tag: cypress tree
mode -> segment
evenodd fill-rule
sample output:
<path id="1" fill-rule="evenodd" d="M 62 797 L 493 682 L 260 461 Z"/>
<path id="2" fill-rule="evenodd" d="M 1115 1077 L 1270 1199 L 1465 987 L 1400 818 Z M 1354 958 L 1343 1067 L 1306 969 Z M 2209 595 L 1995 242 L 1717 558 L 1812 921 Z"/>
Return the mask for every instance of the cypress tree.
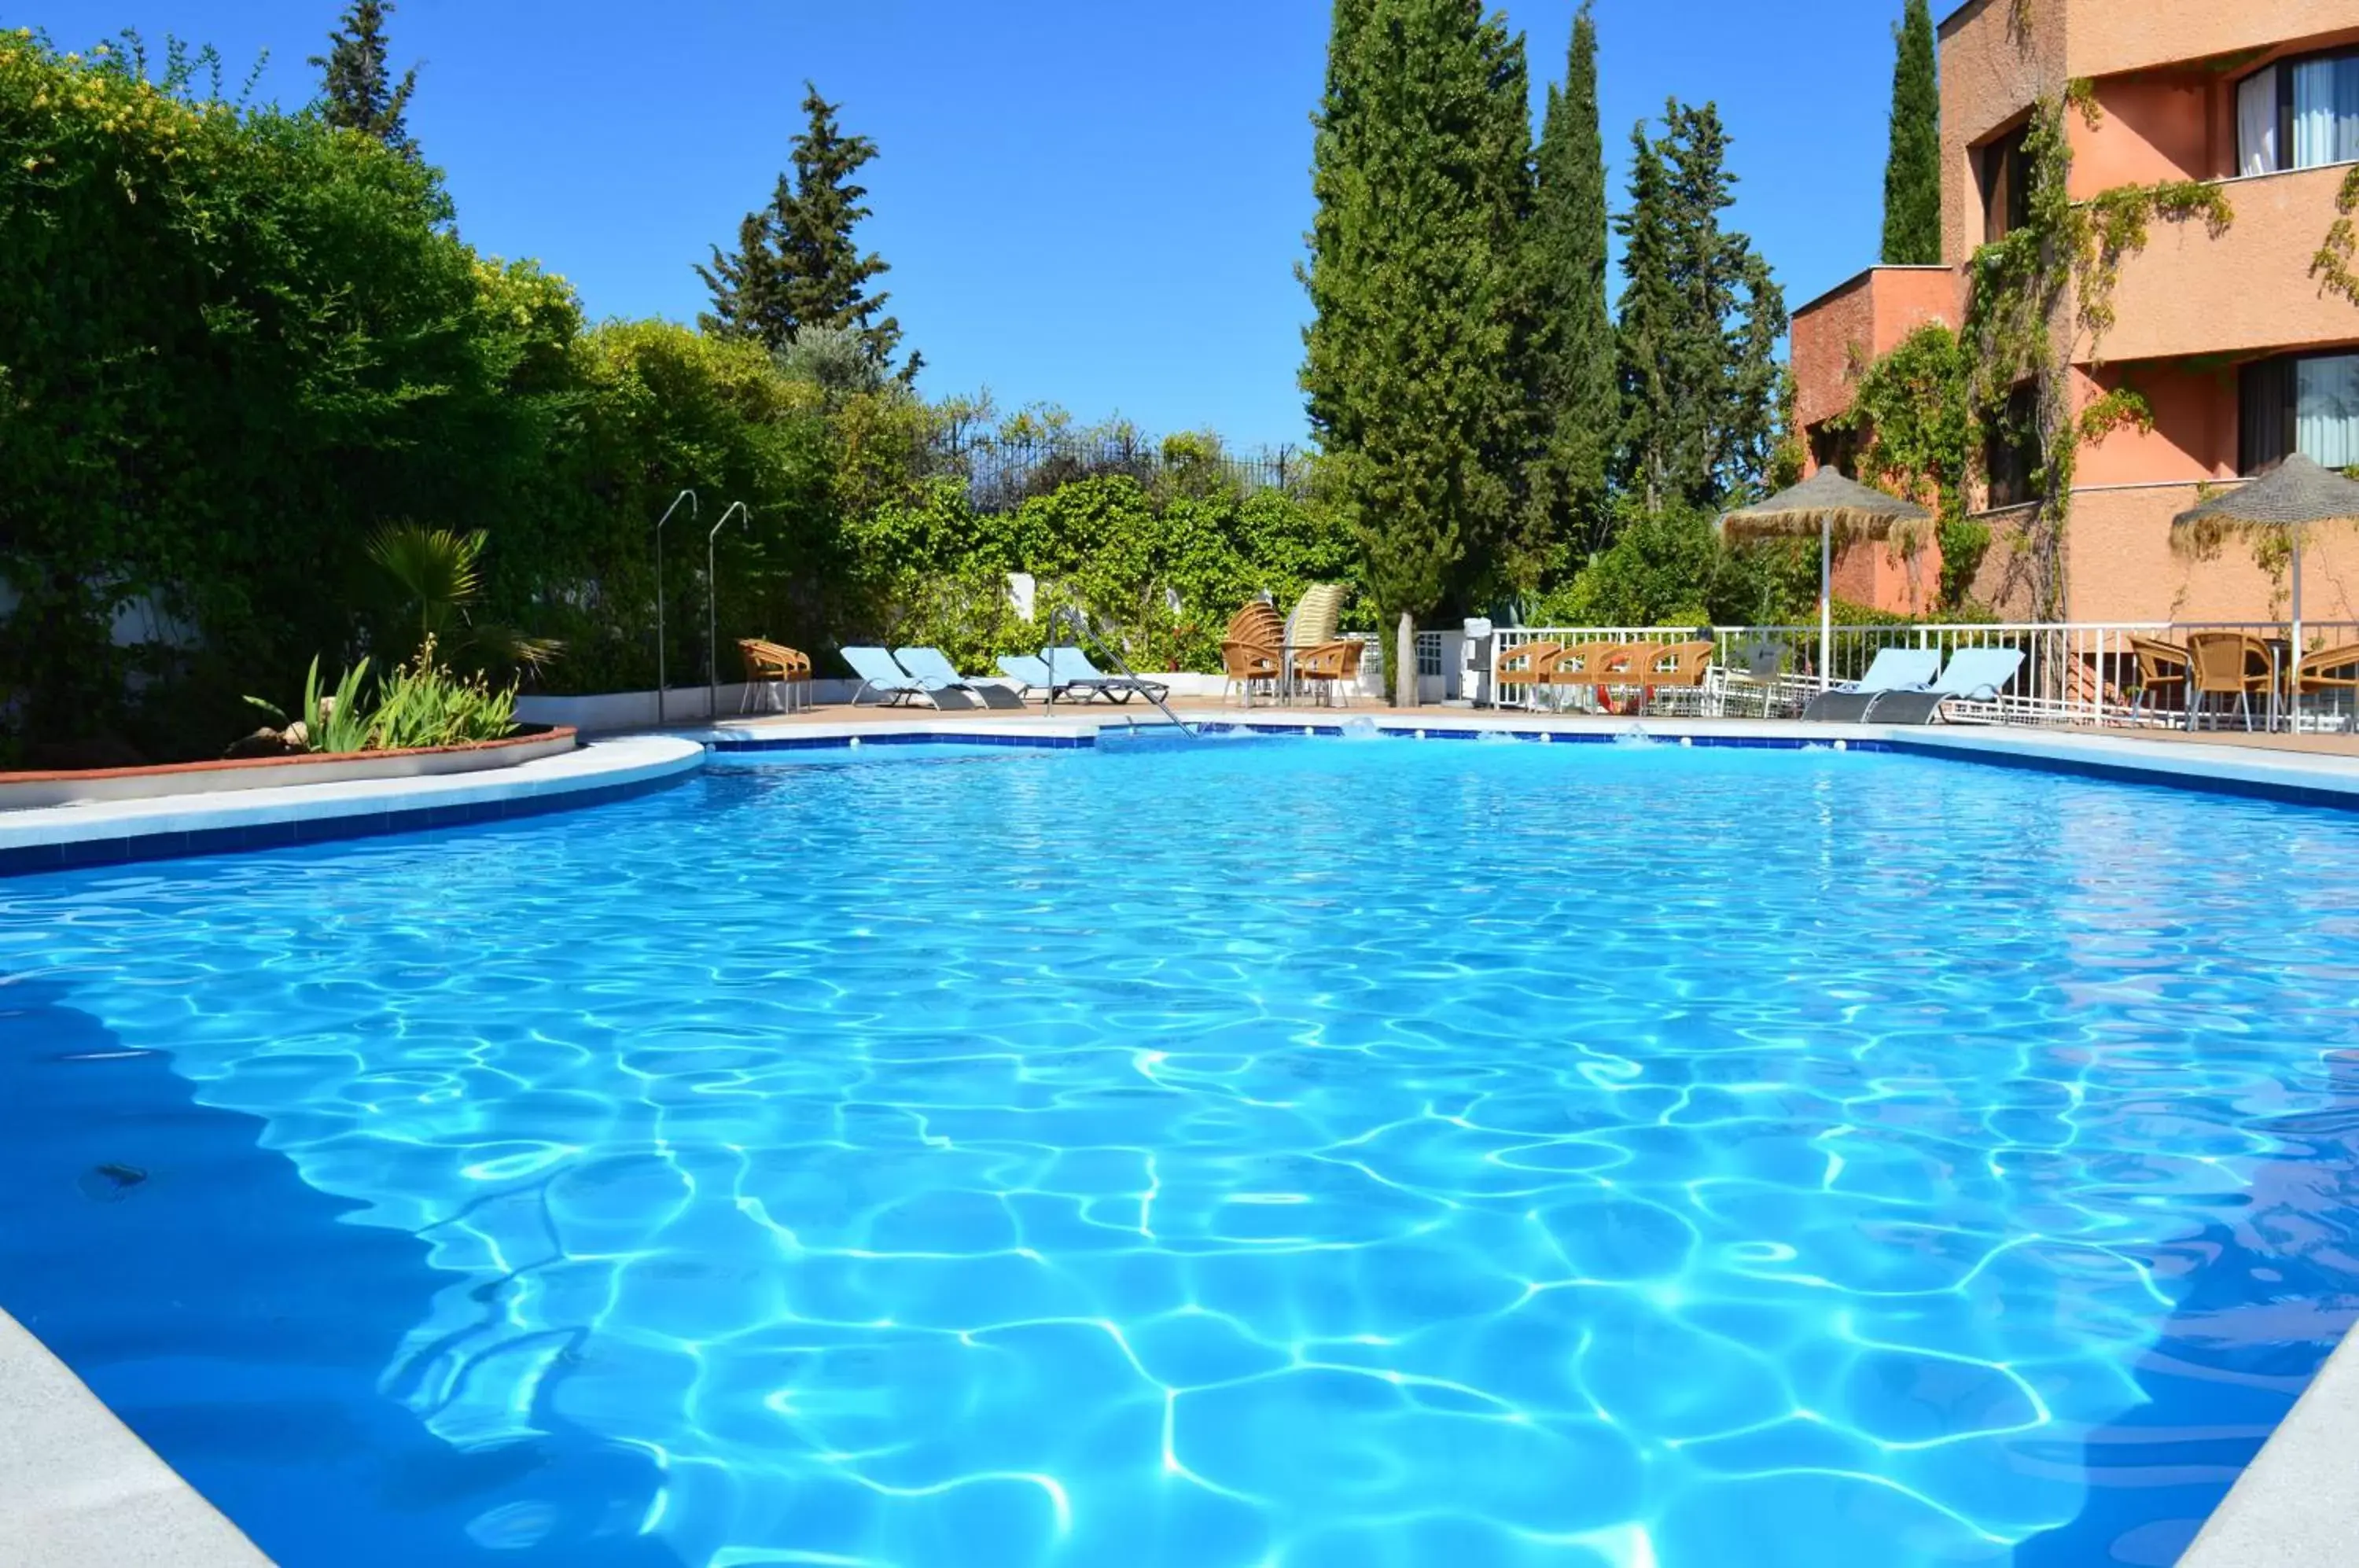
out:
<path id="1" fill-rule="evenodd" d="M 1301 275 L 1314 304 L 1301 376 L 1312 424 L 1329 455 L 1384 625 L 1495 584 L 1516 526 L 1530 441 L 1531 352 L 1524 250 L 1532 197 L 1528 83 L 1521 38 L 1470 0 L 1338 0 L 1315 150 L 1312 255 Z"/>
<path id="2" fill-rule="evenodd" d="M 1709 509 L 1756 485 L 1770 469 L 1779 434 L 1779 370 L 1772 355 L 1788 322 L 1781 291 L 1745 235 L 1722 229 L 1718 215 L 1733 203 L 1735 177 L 1725 168 L 1729 140 L 1712 103 L 1695 109 L 1672 101 L 1667 107 L 1664 135 L 1650 142 L 1642 125 L 1633 132 L 1632 207 L 1615 222 L 1625 238 L 1623 312 L 1617 337 L 1623 424 L 1622 479 L 1648 511 L 1676 506 Z"/>
<path id="3" fill-rule="evenodd" d="M 1577 12 L 1562 88 L 1550 85 L 1538 152 L 1533 265 L 1542 452 L 1534 482 L 1535 504 L 1546 512 L 1545 540 L 1552 554 L 1600 545 L 1606 509 L 1606 476 L 1618 418 L 1614 328 L 1608 306 L 1606 173 L 1599 122 L 1595 24 L 1587 0 Z"/>
<path id="4" fill-rule="evenodd" d="M 323 71 L 323 111 L 330 125 L 370 135 L 396 152 L 415 158 L 419 152 L 406 127 L 406 109 L 414 93 L 418 69 L 412 66 L 395 82 L 390 71 L 386 19 L 396 7 L 396 0 L 353 0 L 341 16 L 339 27 L 330 35 L 330 53 L 310 58 L 308 63 Z"/>
<path id="5" fill-rule="evenodd" d="M 878 153 L 869 137 L 843 135 L 837 119 L 840 105 L 829 103 L 807 82 L 806 128 L 791 144 L 791 174 L 780 174 L 770 204 L 742 220 L 734 255 L 714 248 L 712 266 L 697 268 L 712 297 L 712 309 L 700 319 L 706 331 L 756 339 L 775 352 L 785 350 L 806 327 L 856 332 L 875 364 L 888 366 L 903 335 L 897 320 L 883 313 L 890 294 L 868 291 L 869 282 L 890 268 L 875 252 L 863 254 L 853 236 L 858 223 L 871 215 L 866 189 L 853 180 Z M 899 374 L 913 378 L 923 361 L 914 353 Z"/>
<path id="6" fill-rule="evenodd" d="M 1934 265 L 1941 261 L 1940 113 L 1935 33 L 1927 0 L 1907 0 L 1902 25 L 1895 30 L 1897 55 L 1890 114 L 1888 156 L 1886 175 L 1882 260 L 1888 265 Z"/>

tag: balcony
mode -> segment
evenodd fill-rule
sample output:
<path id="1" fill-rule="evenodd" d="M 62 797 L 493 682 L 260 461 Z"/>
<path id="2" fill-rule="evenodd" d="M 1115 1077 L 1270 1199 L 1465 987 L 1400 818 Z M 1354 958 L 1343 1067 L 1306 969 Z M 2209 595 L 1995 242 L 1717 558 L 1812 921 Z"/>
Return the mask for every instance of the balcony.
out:
<path id="1" fill-rule="evenodd" d="M 2312 258 L 2336 216 L 2333 200 L 2348 170 L 2339 166 L 2228 181 L 2223 186 L 2235 210 L 2232 228 L 2214 240 L 2201 222 L 2154 223 L 2146 251 L 2123 261 L 2114 297 L 2116 323 L 2099 346 L 2103 357 L 2110 362 L 2245 354 L 2359 340 L 2359 306 L 2322 291 L 2309 273 Z"/>

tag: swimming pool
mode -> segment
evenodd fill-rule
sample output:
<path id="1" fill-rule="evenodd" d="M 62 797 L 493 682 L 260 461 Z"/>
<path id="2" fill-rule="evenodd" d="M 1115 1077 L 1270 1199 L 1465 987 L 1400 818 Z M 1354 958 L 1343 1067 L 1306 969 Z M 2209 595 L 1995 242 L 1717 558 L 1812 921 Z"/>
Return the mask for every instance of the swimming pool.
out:
<path id="1" fill-rule="evenodd" d="M 1905 757 L 1636 746 L 1241 741 L 1052 753 L 904 748 L 716 767 L 658 795 L 527 822 L 0 882 L 0 1168 L 16 1211 L 0 1235 L 0 1299 L 268 1553 L 304 1563 L 2169 1563 L 2353 1315 L 2351 1009 L 2359 990 L 2359 817 Z"/>

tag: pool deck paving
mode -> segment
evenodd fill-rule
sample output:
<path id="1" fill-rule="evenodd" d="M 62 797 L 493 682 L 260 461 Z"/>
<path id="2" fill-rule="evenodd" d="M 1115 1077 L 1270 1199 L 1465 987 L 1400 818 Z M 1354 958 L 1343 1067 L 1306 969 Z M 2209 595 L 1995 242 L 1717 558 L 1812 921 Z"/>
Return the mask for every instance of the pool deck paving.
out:
<path id="1" fill-rule="evenodd" d="M 607 798 L 619 789 L 656 786 L 701 766 L 708 745 L 760 747 L 765 742 L 815 743 L 892 735 L 940 739 L 1085 741 L 1103 729 L 1162 724 L 1154 708 L 1133 702 L 1014 712 L 831 707 L 617 736 L 496 774 L 241 790 L 235 797 L 104 802 L 0 812 L 0 858 L 49 842 L 134 846 L 116 859 L 136 859 L 151 835 L 273 832 L 273 843 L 299 823 L 335 837 L 334 822 L 359 817 L 351 832 L 392 831 Z M 1182 720 L 1279 729 L 1346 725 L 1411 735 L 1421 730 L 1536 733 L 1585 739 L 1868 743 L 1969 759 L 2359 806 L 2359 735 L 2085 732 L 1955 725 L 1802 724 L 1795 721 L 1544 714 L 1447 707 L 1242 708 L 1193 701 L 1171 705 Z M 220 1568 L 267 1562 L 244 1536 L 111 1413 L 34 1335 L 0 1311 L 0 1562 L 33 1568 L 164 1564 Z M 2359 1350 L 2350 1340 L 2337 1349 L 2181 1560 L 2184 1568 L 2346 1568 L 2359 1557 Z"/>

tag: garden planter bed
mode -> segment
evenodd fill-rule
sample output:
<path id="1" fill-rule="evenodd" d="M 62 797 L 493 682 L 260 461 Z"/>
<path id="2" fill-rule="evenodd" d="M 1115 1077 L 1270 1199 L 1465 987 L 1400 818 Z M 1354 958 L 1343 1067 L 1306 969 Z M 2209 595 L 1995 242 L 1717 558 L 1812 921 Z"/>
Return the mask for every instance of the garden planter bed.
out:
<path id="1" fill-rule="evenodd" d="M 457 746 L 197 762 L 151 767 L 71 771 L 0 773 L 0 811 L 97 801 L 114 801 L 305 784 L 451 775 L 505 768 L 574 749 L 578 735 L 571 726 L 525 726 L 525 732 L 501 740 Z"/>

